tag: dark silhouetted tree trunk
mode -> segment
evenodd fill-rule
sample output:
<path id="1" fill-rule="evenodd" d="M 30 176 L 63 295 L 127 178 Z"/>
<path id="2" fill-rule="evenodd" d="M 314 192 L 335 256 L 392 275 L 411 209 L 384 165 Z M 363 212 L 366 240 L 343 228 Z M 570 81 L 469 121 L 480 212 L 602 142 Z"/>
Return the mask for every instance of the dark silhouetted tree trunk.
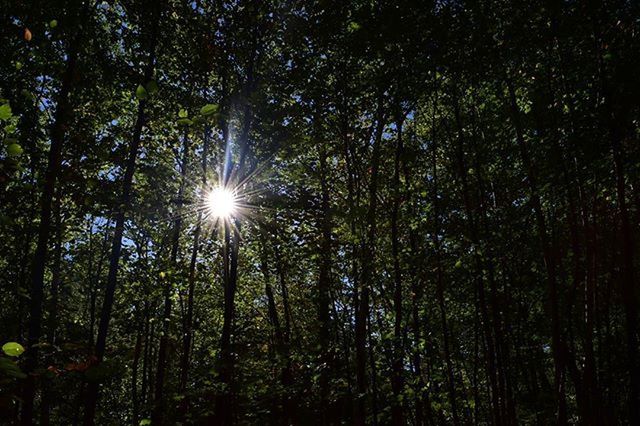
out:
<path id="1" fill-rule="evenodd" d="M 56 191 L 56 183 L 60 170 L 62 158 L 62 152 L 69 124 L 72 118 L 73 108 L 69 98 L 76 78 L 76 69 L 82 38 L 80 32 L 76 30 L 69 44 L 61 86 L 56 99 L 56 107 L 53 124 L 51 128 L 50 137 L 51 142 L 40 203 L 40 223 L 38 229 L 37 243 L 32 262 L 30 297 L 30 310 L 28 332 L 28 352 L 26 356 L 25 370 L 28 375 L 23 394 L 21 421 L 24 426 L 33 424 L 34 410 L 34 399 L 36 392 L 36 377 L 32 374 L 38 365 L 38 351 L 37 346 L 41 337 L 45 269 L 48 259 L 48 248 L 51 229 L 51 218 L 53 198 Z M 73 9 L 69 12 L 72 18 L 70 22 L 83 19 L 77 15 L 81 12 Z M 86 6 L 81 8 L 86 11 Z"/>
<path id="2" fill-rule="evenodd" d="M 109 265 L 109 269 L 95 349 L 95 356 L 100 363 L 105 353 L 107 336 L 115 294 L 126 216 L 126 211 L 129 206 L 132 194 L 133 180 L 141 139 L 141 135 L 146 119 L 146 109 L 148 101 L 141 98 L 138 102 L 137 114 L 129 147 L 128 157 L 123 178 L 121 194 L 118 203 Z M 148 58 L 142 82 L 145 84 L 151 80 L 154 73 L 160 20 L 162 12 L 160 2 L 153 5 L 152 20 L 149 35 Z M 88 386 L 86 397 L 84 417 L 84 426 L 93 425 L 95 421 L 95 415 L 99 394 L 99 383 L 91 382 Z"/>

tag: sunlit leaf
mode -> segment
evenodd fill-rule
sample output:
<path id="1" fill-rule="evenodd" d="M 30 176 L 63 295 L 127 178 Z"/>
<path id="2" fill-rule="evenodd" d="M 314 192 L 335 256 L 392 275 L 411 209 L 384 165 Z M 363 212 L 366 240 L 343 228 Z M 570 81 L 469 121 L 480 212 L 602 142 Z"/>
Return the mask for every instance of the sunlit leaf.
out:
<path id="1" fill-rule="evenodd" d="M 204 116 L 209 116 L 214 114 L 218 111 L 218 107 L 219 108 L 217 104 L 207 104 L 201 108 L 200 113 Z"/>
<path id="2" fill-rule="evenodd" d="M 25 350 L 23 346 L 20 344 L 16 342 L 6 342 L 2 347 L 3 352 L 7 355 L 9 356 L 16 357 L 20 356 Z"/>
<path id="3" fill-rule="evenodd" d="M 136 90 L 136 98 L 142 100 L 147 98 L 148 96 L 147 90 L 141 85 L 138 85 L 137 89 Z"/>
<path id="4" fill-rule="evenodd" d="M 5 120 L 9 120 L 12 116 L 12 112 L 11 108 L 9 104 L 2 104 L 4 105 L 0 105 L 0 119 Z"/>
<path id="5" fill-rule="evenodd" d="M 18 144 L 17 143 L 13 143 L 9 145 L 8 145 L 6 149 L 9 156 L 17 156 L 21 155 L 23 151 L 22 147 Z"/>

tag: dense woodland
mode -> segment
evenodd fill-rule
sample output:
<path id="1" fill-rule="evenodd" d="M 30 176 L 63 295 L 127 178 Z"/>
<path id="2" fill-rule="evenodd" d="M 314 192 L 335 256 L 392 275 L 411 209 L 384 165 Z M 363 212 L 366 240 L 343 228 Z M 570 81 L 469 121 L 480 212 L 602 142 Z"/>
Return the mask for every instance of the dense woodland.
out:
<path id="1" fill-rule="evenodd" d="M 633 0 L 315 0 L 50 0 L 0 0 L 0 345 L 0 422 L 25 425 L 332 424 L 377 425 L 640 425 L 640 356 L 638 313 L 640 259 L 640 2 Z M 220 186 L 233 192 L 237 206 L 228 217 L 213 215 L 206 195 Z"/>

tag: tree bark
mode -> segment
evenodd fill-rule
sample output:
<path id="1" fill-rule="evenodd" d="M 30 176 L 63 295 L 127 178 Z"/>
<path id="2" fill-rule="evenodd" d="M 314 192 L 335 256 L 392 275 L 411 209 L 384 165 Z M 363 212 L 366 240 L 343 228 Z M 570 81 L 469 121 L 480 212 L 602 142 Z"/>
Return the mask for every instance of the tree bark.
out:
<path id="1" fill-rule="evenodd" d="M 366 373 L 367 353 L 366 347 L 367 343 L 367 324 L 369 320 L 369 290 L 372 284 L 375 252 L 376 228 L 377 193 L 379 168 L 381 153 L 381 142 L 385 125 L 383 111 L 383 96 L 379 97 L 376 118 L 377 123 L 373 142 L 371 164 L 371 175 L 369 183 L 369 204 L 366 218 L 367 228 L 366 241 L 363 246 L 362 255 L 362 275 L 360 283 L 358 302 L 355 319 L 356 370 L 357 391 L 354 416 L 354 422 L 356 426 L 366 425 L 366 398 L 368 394 Z"/>
<path id="2" fill-rule="evenodd" d="M 329 375 L 333 368 L 333 346 L 331 340 L 330 305 L 331 283 L 332 277 L 331 270 L 332 224 L 329 187 L 327 181 L 328 177 L 327 154 L 322 143 L 319 156 L 321 192 L 320 233 L 320 249 L 321 253 L 318 283 L 318 295 L 317 304 L 319 327 L 319 344 L 320 352 L 319 356 L 320 366 L 320 405 L 319 410 L 321 424 L 327 424 L 334 421 L 335 414 L 333 405 L 328 401 L 329 387 Z"/>
<path id="3" fill-rule="evenodd" d="M 508 91 L 508 98 L 511 117 L 516 134 L 516 138 L 529 188 L 531 202 L 534 212 L 543 253 L 543 258 L 546 269 L 549 301 L 551 309 L 552 348 L 554 367 L 554 385 L 557 404 L 557 420 L 559 425 L 567 424 L 567 416 L 565 378 L 565 370 L 564 343 L 562 339 L 562 331 L 560 320 L 559 304 L 557 287 L 556 262 L 549 239 L 548 229 L 539 194 L 536 175 L 525 138 L 515 91 L 511 79 L 505 78 Z"/>
<path id="4" fill-rule="evenodd" d="M 436 265 L 436 294 L 442 328 L 443 348 L 448 384 L 448 394 L 454 426 L 460 425 L 460 419 L 457 404 L 457 394 L 453 364 L 451 356 L 450 341 L 450 332 L 447 317 L 446 301 L 444 295 L 444 280 L 441 256 L 441 244 L 439 236 L 441 223 L 438 198 L 439 194 L 437 166 L 437 142 L 435 128 L 432 128 L 432 174 L 433 190 L 432 201 L 434 208 L 434 228 L 432 235 L 434 246 Z M 435 126 L 435 118 L 431 124 Z"/>
<path id="5" fill-rule="evenodd" d="M 63 146 L 73 109 L 69 98 L 76 75 L 76 70 L 80 45 L 82 39 L 80 31 L 76 31 L 70 43 L 67 55 L 65 70 L 62 77 L 62 84 L 58 93 L 54 121 L 50 134 L 51 141 L 40 204 L 40 223 L 38 229 L 37 243 L 32 262 L 32 272 L 30 294 L 30 310 L 28 330 L 28 352 L 26 356 L 25 371 L 28 375 L 25 383 L 22 407 L 21 422 L 24 426 L 33 424 L 34 410 L 34 399 L 36 392 L 36 379 L 33 373 L 38 364 L 38 352 L 37 345 L 41 339 L 43 297 L 45 268 L 47 263 L 49 238 L 51 230 L 51 215 L 53 198 L 56 191 L 56 182 L 61 166 Z M 82 19 L 79 15 L 84 15 L 87 7 L 83 6 L 82 12 L 72 11 L 73 20 Z"/>
<path id="6" fill-rule="evenodd" d="M 169 265 L 171 265 L 169 277 L 165 282 L 164 301 L 164 307 L 162 320 L 163 332 L 160 339 L 156 377 L 154 408 L 151 419 L 153 424 L 164 424 L 164 388 L 165 372 L 168 361 L 168 340 L 169 340 L 172 303 L 173 280 L 177 278 L 178 265 L 177 261 L 182 223 L 182 208 L 186 179 L 187 169 L 189 162 L 190 146 L 188 133 L 185 129 L 183 137 L 183 156 L 180 169 L 180 183 L 177 195 L 177 206 L 175 214 Z"/>
<path id="7" fill-rule="evenodd" d="M 148 101 L 141 98 L 138 102 L 137 115 L 129 147 L 129 151 L 122 185 L 122 191 L 118 205 L 110 256 L 109 269 L 95 349 L 95 354 L 98 363 L 102 361 L 105 353 L 108 329 L 114 300 L 122 246 L 122 241 L 126 217 L 126 212 L 131 200 L 133 185 L 133 178 L 141 139 L 141 135 L 146 119 L 145 113 Z M 142 82 L 147 83 L 152 78 L 156 60 L 156 48 L 158 40 L 160 18 L 162 13 L 161 4 L 157 3 L 153 5 L 153 21 L 151 25 L 148 59 Z M 99 383 L 91 382 L 88 386 L 86 396 L 84 418 L 83 422 L 85 426 L 93 425 L 95 421 L 95 413 L 99 395 Z"/>
<path id="8" fill-rule="evenodd" d="M 393 203 L 391 215 L 391 232 L 393 265 L 394 287 L 393 296 L 394 326 L 393 354 L 391 383 L 393 394 L 393 398 L 391 410 L 392 414 L 392 423 L 397 426 L 404 425 L 403 405 L 402 403 L 404 384 L 403 370 L 404 366 L 403 329 L 403 311 L 402 300 L 403 296 L 402 285 L 402 274 L 400 262 L 399 210 L 401 201 L 400 186 L 400 170 L 403 151 L 403 142 L 402 135 L 404 116 L 397 118 L 396 123 L 397 138 L 394 162 L 393 189 Z"/>

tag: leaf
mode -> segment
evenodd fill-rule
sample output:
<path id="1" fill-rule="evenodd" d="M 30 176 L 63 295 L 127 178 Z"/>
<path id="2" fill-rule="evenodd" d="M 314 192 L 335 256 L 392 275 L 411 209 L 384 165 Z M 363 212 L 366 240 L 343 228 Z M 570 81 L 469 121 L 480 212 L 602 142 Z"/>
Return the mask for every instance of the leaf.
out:
<path id="1" fill-rule="evenodd" d="M 49 22 L 49 27 L 52 29 L 56 28 L 58 24 L 57 20 L 54 19 Z"/>
<path id="2" fill-rule="evenodd" d="M 209 116 L 215 114 L 218 110 L 219 106 L 216 104 L 207 104 L 200 109 L 200 114 L 204 116 Z"/>
<path id="3" fill-rule="evenodd" d="M 187 118 L 188 116 L 188 112 L 186 110 L 182 109 L 181 109 L 178 114 L 178 117 L 183 118 Z"/>
<path id="4" fill-rule="evenodd" d="M 2 104 L 4 105 L 0 105 L 0 119 L 5 120 L 9 120 L 12 116 L 12 112 L 11 108 L 9 104 Z"/>
<path id="5" fill-rule="evenodd" d="M 136 98 L 140 100 L 146 99 L 148 96 L 147 90 L 141 85 L 138 85 L 137 89 L 136 90 Z"/>
<path id="6" fill-rule="evenodd" d="M 177 123 L 180 125 L 189 125 L 193 124 L 193 121 L 188 118 L 181 118 L 177 120 Z"/>
<path id="7" fill-rule="evenodd" d="M 24 39 L 27 41 L 31 41 L 32 39 L 32 35 L 31 31 L 27 28 L 25 28 L 24 33 Z"/>
<path id="8" fill-rule="evenodd" d="M 23 346 L 16 342 L 8 342 L 8 343 L 3 344 L 2 349 L 5 354 L 9 356 L 16 357 L 20 356 L 25 350 Z"/>
<path id="9" fill-rule="evenodd" d="M 353 21 L 349 23 L 348 28 L 349 32 L 353 32 L 358 31 L 361 27 L 362 26 L 358 23 L 354 21 Z"/>
<path id="10" fill-rule="evenodd" d="M 9 145 L 8 145 L 6 149 L 9 156 L 17 156 L 22 155 L 23 151 L 22 147 L 18 144 L 17 143 L 13 143 Z"/>
<path id="11" fill-rule="evenodd" d="M 151 420 L 149 419 L 142 419 L 139 424 L 140 426 L 151 425 Z"/>
<path id="12" fill-rule="evenodd" d="M 12 360 L 8 358 L 0 357 L 0 371 L 5 375 L 11 377 L 22 379 L 26 378 L 28 376 L 21 371 L 17 364 Z"/>
<path id="13" fill-rule="evenodd" d="M 150 96 L 158 92 L 159 88 L 155 80 L 150 80 L 146 85 L 146 90 Z"/>
<path id="14" fill-rule="evenodd" d="M 25 89 L 23 89 L 21 90 L 21 94 L 27 101 L 31 101 L 35 98 L 34 97 L 31 92 Z"/>

